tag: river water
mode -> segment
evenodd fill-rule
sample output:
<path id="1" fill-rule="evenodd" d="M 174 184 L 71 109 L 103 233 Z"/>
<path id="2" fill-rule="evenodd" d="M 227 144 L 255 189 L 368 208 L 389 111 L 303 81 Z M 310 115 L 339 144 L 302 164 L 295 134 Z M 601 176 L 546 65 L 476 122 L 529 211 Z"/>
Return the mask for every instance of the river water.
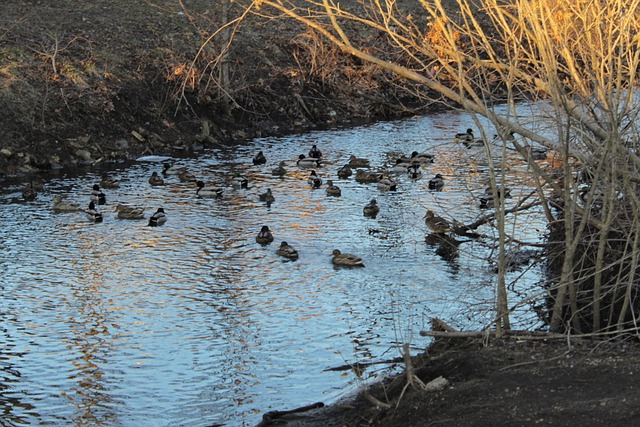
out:
<path id="1" fill-rule="evenodd" d="M 162 426 L 255 425 L 265 411 L 289 409 L 319 401 L 329 403 L 388 372 L 387 365 L 374 365 L 357 378 L 352 372 L 325 370 L 348 363 L 388 360 L 399 356 L 398 346 L 409 341 L 415 354 L 429 343 L 418 335 L 432 317 L 439 317 L 459 328 L 478 329 L 490 323 L 496 278 L 490 262 L 496 251 L 489 239 L 462 239 L 457 254 L 444 256 L 424 239 L 428 232 L 423 219 L 427 206 L 443 217 L 470 223 L 482 214 L 476 199 L 486 189 L 486 158 L 481 149 L 468 149 L 453 142 L 453 134 L 476 126 L 468 115 L 458 112 L 444 113 L 354 128 L 260 139 L 226 150 L 206 149 L 195 158 L 170 159 L 205 181 L 226 185 L 234 171 L 248 177 L 249 189 L 226 189 L 223 199 L 196 198 L 194 185 L 169 176 L 164 187 L 151 187 L 146 181 L 152 172 L 162 170 L 159 163 L 144 161 L 114 167 L 107 172 L 121 181 L 120 189 L 105 189 L 104 223 L 90 223 L 82 213 L 53 213 L 52 198 L 57 195 L 87 206 L 92 185 L 99 182 L 102 172 L 90 169 L 72 174 L 61 173 L 47 182 L 34 202 L 22 202 L 18 186 L 6 186 L 0 195 L 0 311 L 2 330 L 0 353 L 0 406 L 3 426 L 41 425 L 64 426 Z M 336 172 L 352 154 L 369 159 L 374 167 L 390 165 L 395 157 L 415 151 L 433 153 L 436 162 L 423 168 L 423 178 L 414 181 L 401 174 L 396 192 L 382 192 L 373 184 L 337 179 Z M 294 160 L 315 144 L 323 151 L 325 162 L 317 171 L 324 180 L 333 179 L 342 190 L 342 197 L 327 197 L 324 188 L 312 190 L 306 182 L 309 171 L 297 168 Z M 169 220 L 161 227 L 147 227 L 147 220 L 119 220 L 112 208 L 118 203 L 144 206 L 148 216 L 162 206 Z M 541 242 L 546 228 L 539 211 L 532 211 L 511 222 L 512 230 L 521 240 Z M 536 291 L 541 271 L 536 267 L 510 273 L 512 299 Z M 513 202 L 533 188 L 524 165 L 513 159 L 503 172 L 512 188 Z M 333 268 L 330 253 L 335 248 L 363 257 L 366 267 L 354 270 Z M 515 327 L 531 327 L 537 323 L 526 304 L 514 311 Z M 294 263 L 275 255 L 279 243 L 285 240 L 301 253 Z M 276 241 L 264 247 L 254 240 L 262 225 L 271 227 Z M 363 217 L 362 207 L 374 197 L 382 209 L 376 219 Z M 438 172 L 446 178 L 442 192 L 428 190 L 428 179 Z M 268 187 L 277 199 L 270 207 L 257 198 Z M 284 178 L 273 177 L 270 171 L 282 160 L 288 171 Z M 254 167 L 250 158 L 262 149 L 268 164 Z M 480 228 L 481 233 L 496 235 L 489 224 Z"/>

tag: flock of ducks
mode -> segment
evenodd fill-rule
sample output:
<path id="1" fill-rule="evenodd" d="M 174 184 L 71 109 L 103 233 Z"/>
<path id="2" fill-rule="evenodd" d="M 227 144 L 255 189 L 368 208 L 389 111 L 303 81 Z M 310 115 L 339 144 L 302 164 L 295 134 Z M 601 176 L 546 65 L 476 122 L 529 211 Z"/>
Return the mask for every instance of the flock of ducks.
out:
<path id="1" fill-rule="evenodd" d="M 409 157 L 400 156 L 391 167 L 384 171 L 370 170 L 371 164 L 369 160 L 351 155 L 347 163 L 337 170 L 338 179 L 346 179 L 353 176 L 358 183 L 374 183 L 379 191 L 397 191 L 398 181 L 393 177 L 403 174 L 414 180 L 422 178 L 422 165 L 433 163 L 433 155 L 426 153 L 419 153 L 414 151 Z M 99 184 L 93 185 L 88 206 L 84 208 L 77 204 L 66 201 L 60 196 L 55 196 L 53 200 L 53 210 L 59 212 L 84 212 L 88 220 L 98 223 L 103 221 L 103 215 L 97 207 L 106 204 L 106 196 L 101 188 L 119 188 L 119 183 L 115 178 L 104 177 Z M 165 162 L 160 173 L 154 171 L 148 179 L 149 186 L 164 186 L 166 177 L 177 176 L 182 182 L 195 182 L 195 194 L 199 197 L 221 198 L 224 194 L 224 188 L 206 183 L 198 179 L 184 167 L 177 167 Z M 306 155 L 300 154 L 296 162 L 297 166 L 302 169 L 311 169 L 307 181 L 311 189 L 321 189 L 324 183 L 315 170 L 322 166 L 322 151 L 314 144 Z M 424 217 L 426 226 L 436 235 L 443 235 L 451 231 L 451 225 L 443 218 L 428 209 Z M 337 266 L 356 267 L 364 267 L 364 262 L 360 257 L 335 249 L 332 253 L 332 263 Z M 141 220 L 145 218 L 144 208 L 120 204 L 116 204 L 115 211 L 119 219 Z M 286 242 L 281 242 L 276 253 L 280 256 L 289 260 L 297 260 L 299 256 L 298 252 Z M 261 245 L 270 244 L 275 239 L 268 226 L 264 224 L 254 240 Z M 148 226 L 161 226 L 167 222 L 167 216 L 163 208 L 159 208 L 148 219 Z M 363 207 L 363 216 L 375 219 L 380 211 L 377 200 L 373 199 Z M 428 181 L 428 189 L 440 192 L 446 184 L 442 174 L 437 174 Z M 456 134 L 455 141 L 468 145 L 477 143 L 471 128 L 464 133 Z M 230 184 L 234 189 L 248 189 L 248 179 L 236 173 L 231 179 Z M 326 181 L 325 190 L 327 196 L 340 197 L 342 192 L 332 179 Z M 259 200 L 269 205 L 276 200 L 270 188 L 258 195 Z M 493 207 L 493 196 L 489 189 L 480 199 L 480 207 Z M 282 177 L 286 175 L 285 161 L 281 161 L 271 172 L 273 176 Z M 253 165 L 263 165 L 268 162 L 263 152 L 259 151 L 252 159 Z"/>

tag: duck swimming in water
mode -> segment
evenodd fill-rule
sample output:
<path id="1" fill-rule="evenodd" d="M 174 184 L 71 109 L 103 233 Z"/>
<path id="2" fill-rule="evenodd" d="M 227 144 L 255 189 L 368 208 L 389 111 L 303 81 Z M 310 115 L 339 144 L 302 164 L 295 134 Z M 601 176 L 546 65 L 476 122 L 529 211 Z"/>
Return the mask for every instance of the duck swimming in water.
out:
<path id="1" fill-rule="evenodd" d="M 333 196 L 337 197 L 341 196 L 341 190 L 338 186 L 334 185 L 333 181 L 328 179 L 327 183 L 326 194 L 329 196 Z"/>
<path id="2" fill-rule="evenodd" d="M 312 170 L 309 177 L 307 181 L 312 188 L 315 189 L 320 188 L 322 185 L 322 179 L 316 174 L 315 170 Z"/>
<path id="3" fill-rule="evenodd" d="M 332 250 L 332 263 L 337 266 L 354 267 L 364 267 L 364 263 L 362 259 L 352 254 L 347 253 L 343 253 L 337 249 Z"/>
<path id="4" fill-rule="evenodd" d="M 296 163 L 297 163 L 298 167 L 303 168 L 316 168 L 320 166 L 320 160 L 318 159 L 306 157 L 304 154 L 300 154 L 298 159 Z"/>
<path id="5" fill-rule="evenodd" d="M 349 159 L 348 165 L 352 168 L 368 168 L 370 165 L 370 161 L 367 159 L 363 158 L 359 158 L 354 155 L 351 155 Z"/>
<path id="6" fill-rule="evenodd" d="M 273 169 L 272 171 L 272 175 L 282 177 L 286 175 L 285 162 L 283 161 L 281 161 L 278 166 Z"/>
<path id="7" fill-rule="evenodd" d="M 275 198 L 272 193 L 271 189 L 268 189 L 265 191 L 266 192 L 259 195 L 259 200 L 265 202 L 269 205 L 275 201 Z"/>
<path id="8" fill-rule="evenodd" d="M 105 176 L 101 179 L 100 183 L 100 187 L 101 186 L 104 188 L 119 188 L 120 186 L 120 181 L 112 177 Z"/>
<path id="9" fill-rule="evenodd" d="M 261 165 L 266 163 L 267 161 L 266 157 L 264 155 L 263 151 L 259 151 L 253 158 L 252 160 L 254 165 Z"/>
<path id="10" fill-rule="evenodd" d="M 211 186 L 207 187 L 203 181 L 199 180 L 196 183 L 198 188 L 196 191 L 196 195 L 200 197 L 212 197 L 219 198 L 223 196 L 224 192 L 223 188 Z"/>
<path id="11" fill-rule="evenodd" d="M 231 181 L 231 186 L 236 189 L 248 189 L 248 182 L 249 182 L 247 178 L 238 174 L 239 173 L 235 173 L 232 178 Z"/>
<path id="12" fill-rule="evenodd" d="M 144 208 L 140 207 L 134 207 L 122 204 L 118 204 L 115 209 L 117 213 L 117 217 L 120 219 L 135 219 L 135 220 L 144 218 Z"/>
<path id="13" fill-rule="evenodd" d="M 340 179 L 345 179 L 349 177 L 353 174 L 351 167 L 347 164 L 344 164 L 339 170 L 338 168 L 337 174 Z"/>
<path id="14" fill-rule="evenodd" d="M 293 261 L 298 259 L 298 252 L 286 242 L 282 242 L 279 247 L 276 253 L 280 256 L 287 258 Z"/>
<path id="15" fill-rule="evenodd" d="M 92 191 L 90 196 L 90 200 L 94 202 L 94 203 L 98 205 L 102 205 L 106 204 L 106 198 L 105 194 L 101 191 L 99 186 L 98 184 L 94 184 L 92 188 Z"/>
<path id="16" fill-rule="evenodd" d="M 149 184 L 153 186 L 159 186 L 164 185 L 164 180 L 157 172 L 153 172 L 150 178 L 149 179 Z"/>
<path id="17" fill-rule="evenodd" d="M 66 201 L 65 202 L 61 196 L 55 196 L 53 199 L 53 210 L 57 212 L 77 212 L 82 210 L 78 204 Z"/>
<path id="18" fill-rule="evenodd" d="M 396 191 L 397 189 L 397 182 L 387 177 L 384 177 L 376 183 L 376 186 L 378 190 L 383 191 Z"/>
<path id="19" fill-rule="evenodd" d="M 443 234 L 448 232 L 451 228 L 449 223 L 444 218 L 437 216 L 432 210 L 427 210 L 424 219 L 425 219 L 425 223 L 434 233 L 439 234 Z"/>
<path id="20" fill-rule="evenodd" d="M 429 180 L 428 187 L 429 189 L 437 191 L 441 191 L 444 186 L 444 180 L 441 174 L 436 174 L 433 178 Z"/>
<path id="21" fill-rule="evenodd" d="M 380 209 L 377 203 L 376 199 L 372 199 L 368 204 L 364 206 L 363 211 L 364 216 L 367 217 L 376 218 L 377 214 L 378 214 Z"/>
<path id="22" fill-rule="evenodd" d="M 165 213 L 163 208 L 158 208 L 156 212 L 149 218 L 149 222 L 148 225 L 153 227 L 156 226 L 160 226 L 166 223 L 167 219 L 167 217 Z"/>
<path id="23" fill-rule="evenodd" d="M 262 226 L 260 231 L 256 237 L 256 242 L 260 244 L 266 244 L 271 243 L 274 239 L 274 238 L 268 226 L 264 225 L 266 226 Z"/>
<path id="24" fill-rule="evenodd" d="M 407 171 L 409 178 L 414 179 L 418 179 L 422 177 L 422 173 L 421 169 L 420 164 L 413 164 L 407 168 Z"/>
<path id="25" fill-rule="evenodd" d="M 320 159 L 322 156 L 322 154 L 315 144 L 314 144 L 307 155 L 311 158 Z"/>
<path id="26" fill-rule="evenodd" d="M 95 203 L 92 201 L 88 204 L 88 208 L 85 212 L 89 221 L 97 223 L 101 223 L 103 220 L 103 215 L 98 210 Z"/>

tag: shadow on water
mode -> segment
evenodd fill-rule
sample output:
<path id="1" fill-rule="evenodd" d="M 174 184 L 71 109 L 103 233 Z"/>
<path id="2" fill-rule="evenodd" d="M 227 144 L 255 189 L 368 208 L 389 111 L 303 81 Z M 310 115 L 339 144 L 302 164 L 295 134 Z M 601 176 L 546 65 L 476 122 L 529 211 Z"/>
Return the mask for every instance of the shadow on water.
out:
<path id="1" fill-rule="evenodd" d="M 159 163 L 140 162 L 109 169 L 108 174 L 121 180 L 119 189 L 105 189 L 104 223 L 90 224 L 82 213 L 54 213 L 51 208 L 55 194 L 86 207 L 92 185 L 100 179 L 103 170 L 77 175 L 61 175 L 47 183 L 34 202 L 20 203 L 19 186 L 7 187 L 1 199 L 0 259 L 4 345 L 0 353 L 4 386 L 0 398 L 6 425 L 161 425 L 256 424 L 265 411 L 336 399 L 362 381 L 324 369 L 350 362 L 368 362 L 396 357 L 396 346 L 409 339 L 418 347 L 428 345 L 418 334 L 435 315 L 464 328 L 488 324 L 495 277 L 489 266 L 494 247 L 486 241 L 430 235 L 423 218 L 426 207 L 451 220 L 470 222 L 480 215 L 476 199 L 484 191 L 487 169 L 482 152 L 453 144 L 452 135 L 473 125 L 467 116 L 454 112 L 357 128 L 256 140 L 228 151 L 208 150 L 197 158 L 170 159 L 202 180 L 225 188 L 222 198 L 196 198 L 196 185 L 168 175 L 165 186 L 151 187 L 147 181 L 152 172 L 162 170 Z M 398 155 L 416 151 L 433 153 L 436 162 L 422 166 L 420 180 L 398 174 L 398 191 L 380 191 L 375 184 L 363 184 L 335 174 L 351 155 L 368 158 L 375 169 L 389 167 Z M 341 190 L 341 197 L 327 197 L 324 186 L 314 191 L 307 182 L 310 170 L 297 168 L 295 160 L 315 144 L 323 150 L 323 165 L 315 170 L 325 183 L 330 178 Z M 146 218 L 162 206 L 169 220 L 160 227 L 147 227 L 147 220 L 119 220 L 113 210 L 118 203 L 144 207 Z M 330 258 L 333 248 L 363 257 L 365 269 L 333 269 Z M 521 166 L 505 172 L 516 198 L 532 188 Z M 540 212 L 532 212 L 522 232 L 522 240 L 541 240 L 544 227 Z M 297 261 L 290 262 L 275 253 L 281 241 L 286 241 L 300 253 Z M 264 224 L 273 231 L 274 243 L 259 246 L 254 238 Z M 442 191 L 430 191 L 427 181 L 438 172 L 446 179 Z M 381 210 L 374 218 L 363 216 L 363 207 L 375 197 Z M 230 186 L 233 173 L 248 177 L 248 189 L 235 189 Z M 539 280 L 537 269 L 520 278 L 525 287 Z M 255 166 L 250 160 L 261 149 L 268 163 Z M 269 205 L 258 198 L 269 187 L 276 199 Z M 270 171 L 284 160 L 287 173 L 279 178 Z M 382 371 L 368 371 L 361 380 L 375 379 Z M 489 224 L 481 232 L 492 235 Z M 522 322 L 534 321 L 523 313 Z"/>

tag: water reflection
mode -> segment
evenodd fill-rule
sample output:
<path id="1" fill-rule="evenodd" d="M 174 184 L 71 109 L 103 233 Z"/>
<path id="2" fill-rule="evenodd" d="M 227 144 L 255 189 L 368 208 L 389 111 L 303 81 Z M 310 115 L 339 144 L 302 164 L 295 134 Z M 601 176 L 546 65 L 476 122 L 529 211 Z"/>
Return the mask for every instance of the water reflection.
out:
<path id="1" fill-rule="evenodd" d="M 334 365 L 392 359 L 404 340 L 421 347 L 427 342 L 417 336 L 432 315 L 444 318 L 459 326 L 486 324 L 496 279 L 489 266 L 493 248 L 484 240 L 430 236 L 423 219 L 427 207 L 448 219 L 468 224 L 481 215 L 476 198 L 486 190 L 487 160 L 482 151 L 453 144 L 451 135 L 474 124 L 463 114 L 449 113 L 359 128 L 259 140 L 227 151 L 211 149 L 196 159 L 170 159 L 176 167 L 185 167 L 202 181 L 228 185 L 234 172 L 248 177 L 248 189 L 226 187 L 223 198 L 198 198 L 195 184 L 169 175 L 164 186 L 149 186 L 148 177 L 163 166 L 145 161 L 108 171 L 120 180 L 120 188 L 107 190 L 103 224 L 88 223 L 82 214 L 51 212 L 51 201 L 56 194 L 85 206 L 93 184 L 102 179 L 102 171 L 60 176 L 49 182 L 32 203 L 17 203 L 20 188 L 9 187 L 1 197 L 0 257 L 3 333 L 1 401 L 6 425 L 43 424 L 86 425 L 253 425 L 265 411 L 331 400 L 380 371 L 367 368 L 360 378 L 325 369 Z M 413 151 L 432 153 L 435 163 L 422 165 L 419 180 L 400 173 L 397 191 L 379 191 L 376 186 L 337 176 L 337 170 L 353 155 L 368 158 L 375 168 L 390 165 L 399 154 L 407 155 Z M 295 167 L 298 154 L 306 154 L 313 143 L 323 151 L 323 166 L 315 170 L 325 182 L 330 179 L 343 190 L 341 197 L 327 197 L 324 188 L 312 190 L 307 182 L 309 171 Z M 147 227 L 147 221 L 119 220 L 112 209 L 118 203 L 144 207 L 147 217 L 163 206 L 169 220 L 161 227 Z M 331 250 L 355 253 L 364 259 L 366 267 L 357 271 L 331 268 Z M 516 199 L 532 187 L 524 171 L 512 166 L 502 171 Z M 526 218 L 527 227 L 518 233 L 522 239 L 537 240 L 544 231 L 539 211 Z M 297 262 L 287 262 L 275 252 L 281 241 L 286 241 L 300 252 Z M 521 281 L 513 288 L 519 292 L 538 281 L 536 270 L 513 272 Z M 264 224 L 273 231 L 275 242 L 261 247 L 254 238 Z M 442 191 L 430 191 L 428 180 L 440 172 L 446 180 Z M 374 219 L 363 215 L 363 207 L 374 198 L 381 209 Z M 270 187 L 276 200 L 268 207 L 258 196 Z M 268 163 L 254 166 L 252 159 L 261 149 Z M 270 172 L 282 161 L 287 171 L 282 178 Z M 493 232 L 489 223 L 479 230 L 488 235 Z"/>

